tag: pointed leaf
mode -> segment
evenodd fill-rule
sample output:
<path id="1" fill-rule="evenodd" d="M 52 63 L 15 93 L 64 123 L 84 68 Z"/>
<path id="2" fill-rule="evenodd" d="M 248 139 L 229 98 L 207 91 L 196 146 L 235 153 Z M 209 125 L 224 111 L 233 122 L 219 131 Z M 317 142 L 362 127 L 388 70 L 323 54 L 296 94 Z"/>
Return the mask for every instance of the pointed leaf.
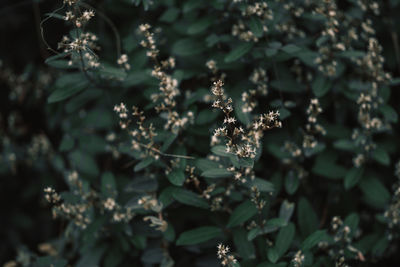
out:
<path id="1" fill-rule="evenodd" d="M 222 232 L 220 228 L 213 226 L 205 226 L 201 227 L 184 232 L 180 235 L 176 242 L 176 245 L 180 246 L 185 245 L 192 245 L 201 243 L 207 241 L 216 237 L 222 234 Z"/>
<path id="2" fill-rule="evenodd" d="M 228 222 L 227 227 L 233 227 L 239 225 L 243 223 L 252 217 L 257 213 L 257 209 L 253 203 L 249 200 L 248 200 L 237 206 L 231 215 Z"/>

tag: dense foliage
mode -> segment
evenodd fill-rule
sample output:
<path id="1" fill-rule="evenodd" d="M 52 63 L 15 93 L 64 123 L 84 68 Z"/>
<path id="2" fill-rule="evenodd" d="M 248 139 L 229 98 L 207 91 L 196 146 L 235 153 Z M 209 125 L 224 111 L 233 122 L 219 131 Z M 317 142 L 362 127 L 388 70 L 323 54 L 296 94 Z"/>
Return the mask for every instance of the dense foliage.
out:
<path id="1" fill-rule="evenodd" d="M 0 71 L 2 91 L 0 122 L 1 148 L 0 161 L 2 208 L 0 259 L 6 267 L 19 266 L 229 266 L 270 267 L 297 266 L 396 266 L 399 261 L 400 215 L 400 169 L 397 87 L 400 81 L 399 17 L 400 1 L 344 0 L 187 0 L 104 0 L 100 1 L 62 0 L 54 1 L 29 1 L 2 7 L 0 14 L 21 11 L 17 16 L 6 15 L 1 18 L 9 27 L 4 30 L 14 48 L 2 44 L 2 61 Z M 25 30 L 15 33 L 19 25 L 25 25 Z"/>

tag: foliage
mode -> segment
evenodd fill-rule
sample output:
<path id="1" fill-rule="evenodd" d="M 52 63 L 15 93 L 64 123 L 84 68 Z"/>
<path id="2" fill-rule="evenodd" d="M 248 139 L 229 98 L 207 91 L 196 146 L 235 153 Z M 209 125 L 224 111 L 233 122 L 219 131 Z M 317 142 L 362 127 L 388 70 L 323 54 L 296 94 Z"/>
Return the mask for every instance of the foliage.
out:
<path id="1" fill-rule="evenodd" d="M 1 251 L 5 266 L 218 266 L 397 266 L 400 217 L 400 163 L 396 163 L 398 156 L 398 107 L 396 102 L 400 60 L 396 11 L 400 11 L 400 1 L 324 1 L 166 0 L 135 0 L 91 1 L 65 0 L 45 15 L 39 27 L 48 56 L 42 62 L 29 65 L 18 74 L 4 62 L 0 70 L 0 81 L 8 90 L 0 116 L 2 145 L 0 167 L 7 199 L 13 197 L 7 188 L 23 188 L 23 198 L 14 203 L 14 211 L 7 215 L 5 242 L 15 248 L 13 256 L 8 248 Z M 33 241 L 21 238 L 23 232 L 37 234 Z M 36 203 L 32 211 L 20 210 L 28 202 Z M 35 1 L 34 8 L 43 7 L 46 2 Z M 42 118 L 32 117 L 29 110 L 35 110 Z M 64 37 L 53 33 L 54 24 Z M 36 223 L 42 229 L 35 233 Z"/>

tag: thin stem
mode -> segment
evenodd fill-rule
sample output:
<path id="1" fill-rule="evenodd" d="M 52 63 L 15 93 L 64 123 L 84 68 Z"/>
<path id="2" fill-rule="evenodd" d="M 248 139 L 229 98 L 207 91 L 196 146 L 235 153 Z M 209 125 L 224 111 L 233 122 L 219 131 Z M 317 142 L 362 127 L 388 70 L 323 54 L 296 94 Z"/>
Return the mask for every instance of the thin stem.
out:
<path id="1" fill-rule="evenodd" d="M 44 31 L 43 24 L 48 20 L 53 17 L 56 13 L 64 8 L 65 4 L 64 4 L 59 8 L 50 13 L 47 18 L 43 19 L 40 24 L 40 31 L 42 40 L 46 46 L 46 48 L 56 54 L 59 54 L 59 52 L 58 52 L 52 48 L 50 46 L 47 42 L 44 36 Z"/>
<path id="2" fill-rule="evenodd" d="M 104 19 L 105 22 L 109 25 L 115 36 L 116 41 L 117 57 L 119 58 L 121 55 L 121 43 L 120 36 L 116 27 L 114 23 L 103 13 L 97 9 L 93 7 L 88 4 L 82 2 L 78 3 L 78 4 L 86 8 L 95 10 L 96 14 L 97 14 Z"/>

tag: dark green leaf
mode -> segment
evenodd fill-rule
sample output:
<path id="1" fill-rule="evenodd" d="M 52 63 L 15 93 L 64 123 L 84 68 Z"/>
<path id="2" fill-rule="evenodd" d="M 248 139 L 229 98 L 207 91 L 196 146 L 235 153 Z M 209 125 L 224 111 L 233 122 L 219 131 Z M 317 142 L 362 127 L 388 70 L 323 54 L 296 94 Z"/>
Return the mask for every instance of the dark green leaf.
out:
<path id="1" fill-rule="evenodd" d="M 217 162 L 206 159 L 197 159 L 195 162 L 195 166 L 202 171 L 207 171 L 209 169 L 217 169 L 219 168 L 219 164 Z"/>
<path id="2" fill-rule="evenodd" d="M 240 228 L 234 231 L 233 232 L 233 238 L 235 246 L 240 255 L 245 259 L 255 259 L 256 257 L 255 252 L 255 248 L 252 242 L 250 242 L 247 238 L 247 233 L 245 229 L 244 228 Z"/>
<path id="3" fill-rule="evenodd" d="M 275 248 L 277 252 L 278 256 L 278 258 L 282 257 L 290 247 L 292 243 L 293 239 L 295 235 L 295 227 L 293 223 L 291 223 L 286 226 L 281 228 L 277 236 L 275 244 Z"/>
<path id="4" fill-rule="evenodd" d="M 279 255 L 278 252 L 275 247 L 272 247 L 268 249 L 267 254 L 268 259 L 273 263 L 277 263 L 275 262 L 279 259 Z"/>
<path id="5" fill-rule="evenodd" d="M 229 219 L 227 226 L 228 227 L 230 228 L 241 224 L 242 223 L 243 223 L 252 217 L 257 213 L 257 209 L 253 203 L 251 201 L 247 200 L 234 209 L 234 210 Z"/>
<path id="6" fill-rule="evenodd" d="M 182 186 L 185 180 L 185 175 L 183 171 L 179 169 L 175 169 L 168 173 L 167 177 L 170 182 L 174 185 L 178 186 Z"/>
<path id="7" fill-rule="evenodd" d="M 395 109 L 390 106 L 386 104 L 384 104 L 380 106 L 379 109 L 384 116 L 385 119 L 389 122 L 397 123 L 398 121 L 398 115 Z"/>
<path id="8" fill-rule="evenodd" d="M 303 251 L 308 250 L 309 250 L 315 246 L 320 242 L 325 241 L 327 242 L 331 240 L 331 239 L 327 233 L 326 234 L 326 230 L 317 230 L 308 236 L 303 242 L 301 246 L 301 247 Z"/>
<path id="9" fill-rule="evenodd" d="M 192 24 L 188 27 L 188 34 L 196 34 L 200 33 L 204 31 L 210 26 L 212 25 L 214 21 L 214 17 L 204 17 L 204 18 L 197 20 Z"/>
<path id="10" fill-rule="evenodd" d="M 343 167 L 335 163 L 336 159 L 336 155 L 331 152 L 327 151 L 326 153 L 321 153 L 318 155 L 314 165 L 312 169 L 313 174 L 317 174 L 330 179 L 339 179 L 345 176 L 347 170 Z"/>
<path id="11" fill-rule="evenodd" d="M 85 174 L 93 176 L 98 176 L 99 174 L 99 169 L 93 157 L 88 154 L 84 153 L 83 151 L 77 150 L 70 154 L 71 161 L 73 162 L 75 168 Z"/>
<path id="12" fill-rule="evenodd" d="M 316 97 L 321 97 L 323 96 L 329 91 L 332 86 L 332 84 L 330 80 L 320 73 L 319 73 L 312 84 L 312 90 Z"/>
<path id="13" fill-rule="evenodd" d="M 74 146 L 74 140 L 70 135 L 66 134 L 67 135 L 64 135 L 62 139 L 58 150 L 62 152 L 71 150 Z"/>
<path id="14" fill-rule="evenodd" d="M 344 223 L 346 225 L 350 227 L 351 231 L 350 233 L 353 235 L 355 234 L 360 220 L 360 218 L 357 213 L 351 213 L 345 218 Z"/>
<path id="15" fill-rule="evenodd" d="M 204 50 L 204 46 L 203 46 L 201 41 L 193 39 L 194 38 L 188 38 L 186 39 L 182 39 L 173 44 L 172 49 L 172 53 L 179 56 L 187 56 L 196 55 L 200 53 Z"/>
<path id="16" fill-rule="evenodd" d="M 164 252 L 162 248 L 149 248 L 144 251 L 141 257 L 141 261 L 148 264 L 160 264 L 164 256 Z"/>
<path id="17" fill-rule="evenodd" d="M 297 219 L 301 233 L 304 235 L 302 236 L 307 236 L 314 232 L 314 231 L 318 229 L 318 218 L 316 214 L 308 200 L 303 197 L 301 197 L 299 201 L 297 212 Z"/>
<path id="18" fill-rule="evenodd" d="M 363 170 L 365 170 L 361 167 L 358 168 L 354 167 L 352 169 L 348 171 L 344 179 L 344 186 L 346 190 L 350 189 L 351 188 L 357 184 L 361 179 L 363 174 Z"/>
<path id="19" fill-rule="evenodd" d="M 274 185 L 270 182 L 260 178 L 255 178 L 254 180 L 250 180 L 245 183 L 246 186 L 250 188 L 254 186 L 261 192 L 273 192 L 274 190 Z"/>
<path id="20" fill-rule="evenodd" d="M 181 203 L 191 206 L 207 209 L 209 208 L 209 206 L 206 200 L 202 198 L 198 195 L 192 192 L 182 188 L 176 188 L 172 193 L 174 199 Z"/>
<path id="21" fill-rule="evenodd" d="M 354 151 L 355 147 L 355 146 L 354 142 L 350 141 L 351 140 L 347 140 L 341 139 L 343 140 L 339 140 L 334 143 L 334 147 L 341 150 L 350 151 Z"/>
<path id="22" fill-rule="evenodd" d="M 204 226 L 202 227 L 201 227 L 184 232 L 180 235 L 176 242 L 176 245 L 180 246 L 185 245 L 192 245 L 201 243 L 217 237 L 222 234 L 222 232 L 220 228 L 213 226 Z"/>
<path id="23" fill-rule="evenodd" d="M 230 177 L 234 174 L 232 172 L 227 170 L 228 169 L 217 168 L 215 169 L 210 169 L 203 172 L 202 172 L 201 176 L 208 178 L 223 178 Z"/>
<path id="24" fill-rule="evenodd" d="M 281 48 L 283 51 L 289 54 L 291 54 L 299 52 L 301 49 L 301 48 L 297 46 L 292 44 L 288 44 Z"/>
<path id="25" fill-rule="evenodd" d="M 285 188 L 286 192 L 290 195 L 294 194 L 297 190 L 299 186 L 300 182 L 298 177 L 296 173 L 294 171 L 290 170 L 285 177 Z"/>
<path id="26" fill-rule="evenodd" d="M 365 197 L 369 204 L 376 207 L 383 207 L 387 204 L 390 199 L 390 194 L 389 192 L 382 183 L 381 181 L 374 177 L 365 177 L 360 183 L 359 185 L 364 194 Z"/>
<path id="27" fill-rule="evenodd" d="M 89 84 L 88 80 L 85 78 L 83 74 L 79 73 L 74 73 L 72 74 L 65 74 L 60 78 L 56 81 L 55 90 L 48 98 L 48 103 L 52 103 L 57 102 L 64 100 L 81 91 L 85 89 Z"/>
<path id="28" fill-rule="evenodd" d="M 135 164 L 134 171 L 137 172 L 147 167 L 154 162 L 154 159 L 150 157 L 145 159 L 144 159 L 141 161 L 136 165 Z"/>
<path id="29" fill-rule="evenodd" d="M 279 216 L 280 218 L 284 219 L 286 223 L 288 223 L 293 214 L 295 207 L 295 203 L 290 203 L 289 201 L 285 200 L 284 200 L 281 205 L 280 207 Z"/>
<path id="30" fill-rule="evenodd" d="M 218 146 L 213 146 L 211 149 L 212 153 L 213 153 L 218 156 L 228 157 L 234 154 L 227 152 L 226 151 L 226 146 L 220 145 L 216 145 Z"/>
<path id="31" fill-rule="evenodd" d="M 108 197 L 115 197 L 117 191 L 116 190 L 116 182 L 113 173 L 109 172 L 106 172 L 102 174 L 101 179 L 101 191 L 103 196 Z"/>
<path id="32" fill-rule="evenodd" d="M 339 51 L 338 56 L 345 58 L 352 58 L 350 59 L 356 58 L 360 58 L 365 56 L 365 52 L 364 51 L 360 51 L 352 50 L 354 51 L 348 50 L 350 51 L 346 51 L 340 52 Z"/>
<path id="33" fill-rule="evenodd" d="M 216 119 L 219 114 L 218 113 L 208 109 L 206 109 L 199 112 L 196 118 L 196 124 L 201 125 L 206 124 L 212 122 Z"/>
<path id="34" fill-rule="evenodd" d="M 239 59 L 249 52 L 252 49 L 253 45 L 253 44 L 249 42 L 250 43 L 243 43 L 239 45 L 232 50 L 230 52 L 225 58 L 224 61 L 227 63 L 233 62 Z"/>
<path id="35" fill-rule="evenodd" d="M 372 156 L 376 161 L 383 165 L 388 166 L 390 163 L 390 157 L 388 153 L 382 148 L 378 147 L 373 151 Z"/>
<path id="36" fill-rule="evenodd" d="M 249 26 L 250 30 L 256 37 L 260 38 L 263 34 L 264 31 L 263 26 L 259 18 L 255 17 L 256 16 L 252 16 L 250 17 Z"/>
<path id="37" fill-rule="evenodd" d="M 160 16 L 159 20 L 163 22 L 167 22 L 170 23 L 176 20 L 179 15 L 180 11 L 178 8 L 172 7 L 168 9 Z"/>

